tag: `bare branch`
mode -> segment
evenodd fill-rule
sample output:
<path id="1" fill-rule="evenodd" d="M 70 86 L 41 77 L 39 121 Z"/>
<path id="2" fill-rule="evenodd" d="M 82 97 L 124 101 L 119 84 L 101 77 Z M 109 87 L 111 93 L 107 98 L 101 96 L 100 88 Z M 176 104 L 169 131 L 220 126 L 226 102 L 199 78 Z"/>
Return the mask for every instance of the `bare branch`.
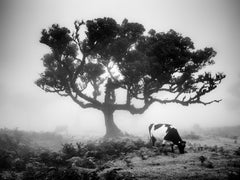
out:
<path id="1" fill-rule="evenodd" d="M 94 105 L 96 104 L 88 103 L 83 103 L 82 101 L 78 100 L 76 96 L 75 96 L 71 93 L 69 93 L 70 96 L 74 102 L 75 102 L 81 107 L 85 109 L 88 108 L 93 108 L 100 109 L 99 106 Z"/>
<path id="2" fill-rule="evenodd" d="M 145 112 L 154 101 L 150 100 L 152 101 L 148 101 L 150 102 L 144 104 L 143 107 L 137 108 L 133 105 L 131 104 L 114 104 L 113 106 L 114 110 L 126 110 L 130 112 L 132 114 L 141 114 Z"/>
<path id="3" fill-rule="evenodd" d="M 97 106 L 101 106 L 102 104 L 98 101 L 97 100 L 90 97 L 83 93 L 81 93 L 83 92 L 79 90 L 77 86 L 73 81 L 72 83 L 71 81 L 70 86 L 73 91 L 74 92 L 80 97 L 89 102 Z"/>
<path id="4" fill-rule="evenodd" d="M 163 104 L 172 103 L 176 103 L 180 104 L 184 106 L 187 106 L 191 104 L 201 104 L 206 105 L 211 104 L 215 102 L 219 103 L 222 100 L 214 100 L 206 102 L 204 102 L 199 99 L 194 99 L 194 100 L 191 98 L 187 100 L 183 99 L 183 100 L 174 99 L 168 100 L 169 99 L 162 100 L 154 98 L 153 101 L 156 102 Z"/>

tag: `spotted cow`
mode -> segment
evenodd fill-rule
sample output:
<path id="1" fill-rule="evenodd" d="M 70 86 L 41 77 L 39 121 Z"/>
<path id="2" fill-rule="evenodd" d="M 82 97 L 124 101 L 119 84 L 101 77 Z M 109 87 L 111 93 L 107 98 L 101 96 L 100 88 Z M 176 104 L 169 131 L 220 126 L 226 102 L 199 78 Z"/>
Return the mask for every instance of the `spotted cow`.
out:
<path id="1" fill-rule="evenodd" d="M 162 142 L 162 146 L 164 147 L 165 145 L 169 143 L 171 146 L 172 152 L 174 152 L 174 145 L 177 145 L 180 153 L 183 154 L 186 143 L 186 142 L 182 140 L 176 128 L 169 124 L 150 124 L 149 127 L 149 131 L 150 139 L 152 143 L 153 146 L 155 146 L 156 141 Z"/>

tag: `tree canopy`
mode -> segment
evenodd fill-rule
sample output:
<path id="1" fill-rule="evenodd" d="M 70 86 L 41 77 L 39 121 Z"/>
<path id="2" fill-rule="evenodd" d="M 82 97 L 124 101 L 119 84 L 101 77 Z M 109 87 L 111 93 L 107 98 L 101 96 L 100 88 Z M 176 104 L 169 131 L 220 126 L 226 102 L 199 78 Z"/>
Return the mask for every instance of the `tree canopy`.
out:
<path id="1" fill-rule="evenodd" d="M 143 24 L 129 22 L 126 18 L 120 25 L 114 19 L 104 17 L 86 21 L 74 21 L 75 28 L 72 32 L 65 27 L 54 24 L 49 28 L 43 30 L 40 42 L 46 45 L 51 49 L 51 53 L 44 55 L 42 59 L 45 70 L 40 77 L 35 83 L 40 87 L 47 92 L 57 93 L 62 96 L 68 96 L 83 108 L 95 108 L 103 111 L 111 109 L 111 113 L 117 110 L 126 110 L 133 114 L 141 114 L 152 104 L 156 102 L 164 104 L 169 103 L 178 103 L 185 106 L 196 103 L 207 105 L 214 102 L 218 102 L 221 100 L 215 100 L 203 101 L 202 97 L 216 88 L 226 76 L 222 73 L 212 73 L 204 71 L 204 67 L 215 64 L 213 59 L 216 54 L 213 48 L 209 47 L 202 49 L 195 49 L 194 44 L 189 37 L 185 37 L 173 30 L 166 32 L 157 32 L 153 29 L 146 33 Z M 116 90 L 121 89 L 125 92 L 125 103 L 120 103 L 116 102 Z M 143 102 L 141 107 L 136 106 L 132 101 L 137 100 Z"/>

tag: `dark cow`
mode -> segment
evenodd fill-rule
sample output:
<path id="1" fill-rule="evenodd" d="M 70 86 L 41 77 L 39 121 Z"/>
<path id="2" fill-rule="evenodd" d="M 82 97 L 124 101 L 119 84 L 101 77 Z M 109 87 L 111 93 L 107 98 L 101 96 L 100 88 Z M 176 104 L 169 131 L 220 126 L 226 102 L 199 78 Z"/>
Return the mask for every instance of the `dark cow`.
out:
<path id="1" fill-rule="evenodd" d="M 177 130 L 172 125 L 168 124 L 150 124 L 149 129 L 150 138 L 153 146 L 154 146 L 156 141 L 158 140 L 162 141 L 162 145 L 164 146 L 169 142 L 170 142 L 172 150 L 173 153 L 174 151 L 173 146 L 176 145 L 177 145 L 180 153 L 182 154 L 184 153 L 184 149 L 186 144 L 186 142 L 182 140 Z"/>

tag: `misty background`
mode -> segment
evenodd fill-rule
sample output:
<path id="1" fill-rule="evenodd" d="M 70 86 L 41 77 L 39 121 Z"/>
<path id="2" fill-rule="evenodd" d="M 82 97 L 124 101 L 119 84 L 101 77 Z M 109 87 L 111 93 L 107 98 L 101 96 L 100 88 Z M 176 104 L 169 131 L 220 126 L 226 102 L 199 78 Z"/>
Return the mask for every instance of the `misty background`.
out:
<path id="1" fill-rule="evenodd" d="M 125 17 L 131 22 L 137 22 L 143 24 L 146 30 L 154 29 L 158 32 L 166 32 L 171 29 L 191 38 L 196 48 L 213 47 L 217 54 L 214 59 L 216 64 L 206 69 L 212 72 L 224 72 L 227 76 L 215 90 L 203 97 L 204 100 L 222 99 L 221 103 L 214 103 L 208 106 L 200 105 L 191 105 L 187 107 L 176 104 L 153 104 L 143 115 L 132 115 L 128 112 L 118 111 L 114 113 L 115 122 L 122 131 L 137 135 L 147 134 L 147 127 L 149 123 L 154 122 L 170 123 L 179 128 L 188 128 L 199 123 L 200 127 L 209 127 L 232 126 L 240 125 L 239 119 L 240 111 L 240 57 L 240 2 L 236 0 L 184 0 L 180 1 L 176 0 L 107 0 L 43 0 L 39 1 L 25 0 L 0 0 L 0 128 L 17 128 L 22 130 L 41 131 L 52 131 L 58 126 L 67 126 L 70 134 L 89 134 L 104 135 L 105 130 L 103 113 L 94 109 L 82 109 L 69 98 L 61 97 L 56 94 L 46 93 L 34 84 L 40 73 L 44 70 L 41 59 L 43 55 L 49 52 L 48 48 L 39 42 L 42 29 L 47 28 L 55 23 L 73 30 L 75 20 L 85 20 L 103 17 L 113 17 L 119 24 Z"/>

